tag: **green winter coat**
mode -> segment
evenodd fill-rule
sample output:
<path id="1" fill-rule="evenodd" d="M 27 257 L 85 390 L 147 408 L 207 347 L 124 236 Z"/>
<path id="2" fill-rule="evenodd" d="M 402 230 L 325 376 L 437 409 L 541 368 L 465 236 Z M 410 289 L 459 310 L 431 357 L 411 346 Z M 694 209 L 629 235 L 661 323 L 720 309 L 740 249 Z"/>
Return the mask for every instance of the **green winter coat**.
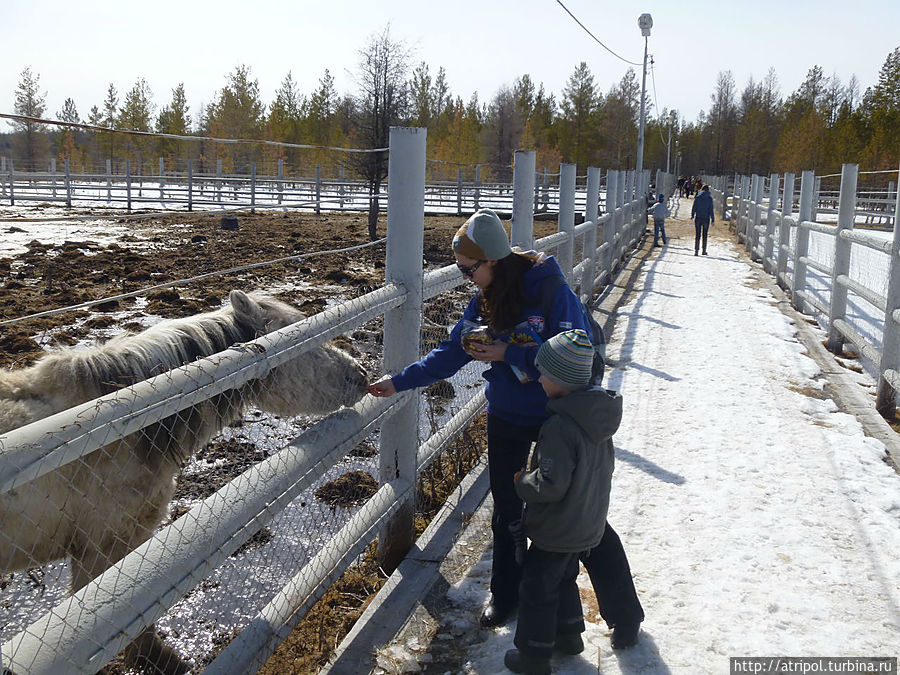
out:
<path id="1" fill-rule="evenodd" d="M 617 393 L 594 387 L 549 400 L 547 410 L 552 416 L 544 422 L 526 468 L 516 479 L 516 492 L 526 504 L 525 527 L 527 536 L 540 548 L 552 552 L 581 552 L 596 546 L 603 535 L 608 512 L 614 460 L 614 450 L 611 438 L 620 425 L 622 414 L 622 397 Z"/>

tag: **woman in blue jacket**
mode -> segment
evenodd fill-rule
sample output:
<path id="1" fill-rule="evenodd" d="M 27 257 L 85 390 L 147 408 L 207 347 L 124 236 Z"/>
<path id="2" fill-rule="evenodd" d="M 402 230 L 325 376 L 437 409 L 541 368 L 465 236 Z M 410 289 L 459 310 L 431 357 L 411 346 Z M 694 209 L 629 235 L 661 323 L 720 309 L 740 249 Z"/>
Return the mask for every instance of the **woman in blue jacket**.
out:
<path id="1" fill-rule="evenodd" d="M 515 491 L 513 476 L 524 466 L 532 443 L 536 441 L 542 424 L 547 417 L 547 396 L 538 381 L 541 375 L 533 363 L 540 344 L 560 332 L 579 328 L 591 334 L 580 300 L 566 284 L 553 280 L 557 288 L 547 311 L 541 306 L 542 286 L 549 278 L 563 276 L 555 258 L 534 252 L 512 252 L 504 226 L 494 212 L 483 208 L 467 220 L 455 235 L 452 246 L 459 270 L 479 288 L 447 339 L 419 361 L 408 366 L 400 373 L 370 385 L 368 392 L 375 396 L 390 396 L 398 392 L 429 385 L 449 377 L 473 359 L 491 364 L 486 373 L 488 463 L 494 508 L 492 519 L 493 547 L 491 598 L 481 618 L 482 626 L 493 626 L 505 623 L 517 606 L 521 569 L 515 560 L 515 545 L 508 526 L 521 518 L 522 503 Z M 486 342 L 464 340 L 469 329 L 483 325 L 491 338 Z M 632 582 L 623 550 L 611 558 L 623 561 L 628 584 Z M 608 525 L 609 541 L 622 550 L 618 537 Z M 624 578 L 617 566 L 615 577 Z"/>

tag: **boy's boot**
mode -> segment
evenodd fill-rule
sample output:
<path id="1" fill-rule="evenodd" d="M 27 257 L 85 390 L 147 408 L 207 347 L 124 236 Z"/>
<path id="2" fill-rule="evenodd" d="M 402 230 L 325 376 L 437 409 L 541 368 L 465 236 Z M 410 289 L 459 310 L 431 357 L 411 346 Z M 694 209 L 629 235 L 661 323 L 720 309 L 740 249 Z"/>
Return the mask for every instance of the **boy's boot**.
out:
<path id="1" fill-rule="evenodd" d="M 614 626 L 611 637 L 611 645 L 614 650 L 625 649 L 637 645 L 640 628 L 640 622 L 635 622 L 631 623 L 619 623 Z"/>
<path id="2" fill-rule="evenodd" d="M 568 633 L 570 634 L 558 635 L 556 638 L 554 648 L 562 653 L 570 655 L 575 655 L 584 651 L 584 643 L 580 633 Z"/>
<path id="3" fill-rule="evenodd" d="M 511 649 L 506 652 L 504 659 L 504 664 L 511 672 L 529 675 L 551 675 L 551 670 L 550 659 L 546 657 L 541 657 L 516 649 Z"/>

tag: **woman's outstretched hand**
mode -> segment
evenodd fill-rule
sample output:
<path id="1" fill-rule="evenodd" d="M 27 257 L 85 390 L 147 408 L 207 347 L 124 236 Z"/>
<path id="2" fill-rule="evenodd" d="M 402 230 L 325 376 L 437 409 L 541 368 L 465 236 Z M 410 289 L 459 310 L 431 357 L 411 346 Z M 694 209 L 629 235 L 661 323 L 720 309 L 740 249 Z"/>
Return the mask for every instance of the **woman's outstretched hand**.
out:
<path id="1" fill-rule="evenodd" d="M 376 397 L 387 397 L 395 395 L 397 391 L 390 378 L 386 378 L 377 382 L 370 384 L 367 388 L 368 393 Z"/>

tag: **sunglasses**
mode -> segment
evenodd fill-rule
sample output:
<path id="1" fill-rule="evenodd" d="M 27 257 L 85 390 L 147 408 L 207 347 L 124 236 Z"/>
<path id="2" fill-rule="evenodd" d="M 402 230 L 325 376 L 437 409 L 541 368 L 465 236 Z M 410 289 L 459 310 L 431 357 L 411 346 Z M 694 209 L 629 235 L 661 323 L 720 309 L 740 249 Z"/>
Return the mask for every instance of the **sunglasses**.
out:
<path id="1" fill-rule="evenodd" d="M 470 266 L 466 266 L 460 263 L 457 263 L 457 267 L 463 275 L 469 278 L 472 278 L 477 269 L 486 261 L 480 260 Z"/>

